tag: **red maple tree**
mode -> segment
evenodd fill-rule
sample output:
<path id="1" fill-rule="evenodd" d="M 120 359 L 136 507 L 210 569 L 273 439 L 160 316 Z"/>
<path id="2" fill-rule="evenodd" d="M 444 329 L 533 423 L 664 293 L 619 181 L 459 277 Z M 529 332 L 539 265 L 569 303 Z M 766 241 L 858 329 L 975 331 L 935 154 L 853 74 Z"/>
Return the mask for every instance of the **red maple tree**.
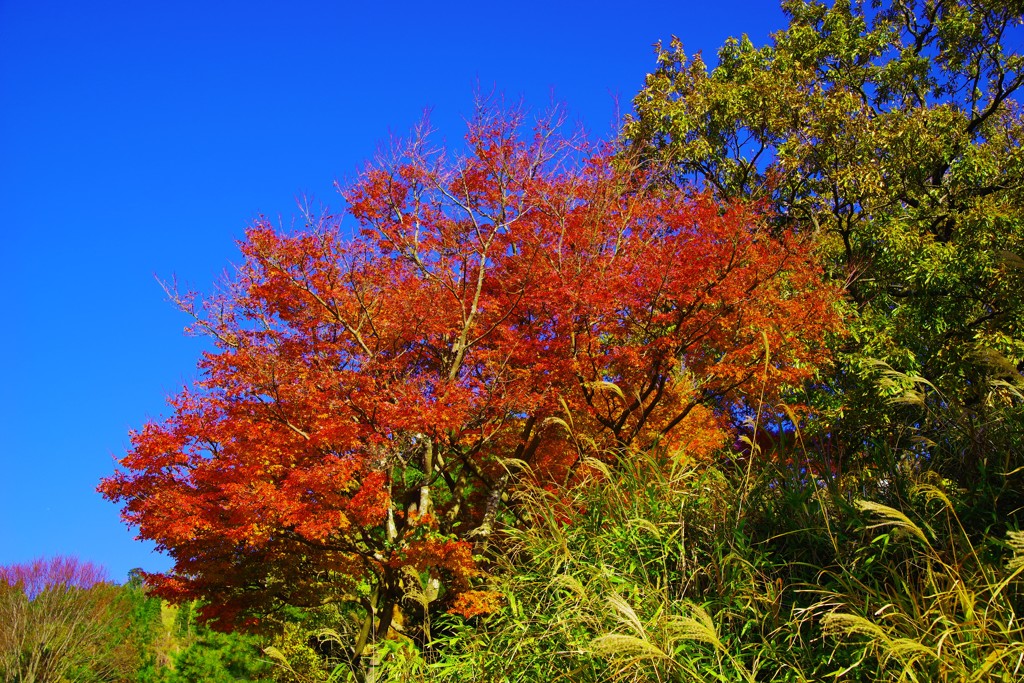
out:
<path id="1" fill-rule="evenodd" d="M 203 379 L 171 401 L 173 415 L 136 431 L 121 470 L 99 486 L 106 498 L 122 503 L 124 519 L 176 560 L 172 572 L 148 577 L 165 598 L 207 598 L 208 612 L 226 626 L 279 604 L 310 605 L 339 600 L 362 600 L 374 629 L 384 634 L 411 571 L 440 583 L 442 608 L 472 602 L 473 544 L 489 536 L 519 471 L 566 482 L 587 453 L 612 460 L 653 445 L 698 450 L 720 444 L 728 407 L 806 380 L 823 359 L 822 337 L 836 326 L 835 291 L 825 285 L 800 235 L 772 233 L 757 205 L 717 205 L 706 197 L 653 182 L 653 176 L 609 148 L 585 147 L 544 123 L 525 135 L 519 114 L 482 115 L 469 126 L 467 156 L 458 159 L 431 148 L 428 135 L 417 135 L 392 162 L 371 167 L 343 195 L 360 230 L 351 238 L 338 220 L 327 215 L 299 234 L 285 234 L 260 220 L 240 244 L 245 259 L 222 293 L 204 300 L 178 297 L 216 346 L 199 361 Z"/>

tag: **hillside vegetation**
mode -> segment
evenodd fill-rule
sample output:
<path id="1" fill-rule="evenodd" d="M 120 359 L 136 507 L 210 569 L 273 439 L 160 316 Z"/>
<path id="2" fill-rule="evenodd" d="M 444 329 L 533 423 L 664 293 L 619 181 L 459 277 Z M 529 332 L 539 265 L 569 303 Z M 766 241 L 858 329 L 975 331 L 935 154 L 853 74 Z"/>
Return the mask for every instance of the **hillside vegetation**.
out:
<path id="1" fill-rule="evenodd" d="M 947 0 L 821 3 L 786 0 L 789 23 L 761 47 L 744 36 L 725 43 L 714 67 L 676 41 L 660 51 L 617 141 L 595 143 L 564 132 L 558 111 L 538 119 L 482 102 L 468 125 L 465 148 L 445 151 L 422 129 L 342 191 L 348 217 L 312 215 L 292 234 L 260 221 L 248 229 L 234 277 L 210 297 L 169 290 L 213 345 L 200 361 L 201 379 L 171 401 L 171 415 L 133 432 L 131 449 L 99 491 L 176 563 L 168 573 L 141 575 L 122 588 L 95 579 L 73 588 L 54 578 L 33 593 L 17 570 L 0 583 L 0 607 L 29 625 L 48 594 L 103 595 L 100 637 L 75 635 L 69 651 L 0 632 L 0 668 L 6 681 L 65 680 L 361 682 L 580 681 L 1016 681 L 1024 679 L 1024 137 L 1022 4 L 1015 0 Z M 25 667 L 48 658 L 71 663 L 48 678 Z M 111 610 L 129 610 L 127 636 L 109 625 Z M 132 652 L 129 666 L 102 668 L 117 648 Z"/>

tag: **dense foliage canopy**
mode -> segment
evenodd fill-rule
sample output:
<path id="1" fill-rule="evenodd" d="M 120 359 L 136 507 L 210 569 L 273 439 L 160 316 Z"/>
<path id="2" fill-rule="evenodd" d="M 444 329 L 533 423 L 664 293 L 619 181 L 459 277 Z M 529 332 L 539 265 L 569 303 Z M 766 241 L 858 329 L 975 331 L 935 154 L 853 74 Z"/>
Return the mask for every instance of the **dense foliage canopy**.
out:
<path id="1" fill-rule="evenodd" d="M 678 41 L 660 54 L 658 67 L 635 100 L 636 114 L 625 130 L 634 150 L 665 162 L 677 183 L 697 182 L 721 198 L 763 198 L 776 206 L 779 223 L 816 231 L 831 278 L 846 288 L 849 335 L 834 345 L 839 371 L 815 402 L 831 406 L 839 420 L 830 429 L 827 447 L 837 462 L 863 454 L 866 441 L 898 449 L 912 436 L 934 444 L 930 456 L 943 461 L 944 471 L 965 483 L 984 471 L 1010 471 L 1024 463 L 1009 456 L 1010 440 L 1024 425 L 1009 383 L 1018 382 L 1024 363 L 1024 198 L 1021 109 L 1013 97 L 1024 83 L 1024 56 L 1020 50 L 1022 4 L 1014 0 L 948 1 L 899 0 L 885 5 L 843 0 L 832 5 L 798 1 L 784 2 L 791 24 L 761 48 L 744 37 L 723 46 L 717 67 L 709 71 L 700 56 L 689 58 Z M 908 391 L 913 399 L 899 408 L 884 400 Z M 880 398 L 879 380 L 889 382 Z"/>

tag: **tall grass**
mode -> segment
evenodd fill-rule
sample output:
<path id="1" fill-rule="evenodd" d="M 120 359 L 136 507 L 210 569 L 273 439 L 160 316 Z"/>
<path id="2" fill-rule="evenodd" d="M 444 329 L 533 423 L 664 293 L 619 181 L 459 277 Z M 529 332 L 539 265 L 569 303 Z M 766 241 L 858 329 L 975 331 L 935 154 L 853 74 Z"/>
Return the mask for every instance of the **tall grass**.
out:
<path id="1" fill-rule="evenodd" d="M 819 602 L 807 612 L 820 618 L 822 633 L 839 647 L 857 653 L 856 662 L 834 675 L 874 681 L 1024 681 L 1024 624 L 1021 620 L 1022 593 L 1019 579 L 1024 570 L 1018 533 L 1008 538 L 1014 554 L 1006 567 L 983 560 L 959 520 L 951 500 L 941 489 L 927 483 L 915 487 L 912 492 L 925 505 L 938 504 L 930 522 L 912 520 L 907 513 L 882 504 L 860 501 L 859 508 L 871 516 L 870 528 L 879 532 L 871 541 L 879 550 L 873 556 L 877 571 L 829 570 Z M 898 544 L 902 553 L 885 553 L 889 544 Z"/>
<path id="2" fill-rule="evenodd" d="M 1024 534 L 989 541 L 1013 552 L 1008 561 L 979 548 L 959 522 L 954 501 L 942 482 L 905 484 L 909 495 L 898 505 L 858 499 L 849 486 L 787 483 L 784 469 L 767 467 L 753 481 L 746 474 L 733 478 L 714 467 L 690 465 L 649 453 L 622 460 L 623 467 L 612 472 L 595 463 L 591 485 L 557 492 L 530 487 L 519 494 L 528 524 L 508 532 L 508 551 L 494 575 L 509 604 L 502 612 L 472 624 L 451 623 L 443 636 L 443 655 L 429 668 L 430 681 L 1024 681 L 1024 628 L 1020 620 L 1024 566 Z M 812 539 L 811 549 L 793 539 Z"/>
<path id="3" fill-rule="evenodd" d="M 742 494 L 716 469 L 690 466 L 650 451 L 618 459 L 622 465 L 614 471 L 592 461 L 592 479 L 587 485 L 553 491 L 531 486 L 519 491 L 519 508 L 527 511 L 526 524 L 509 531 L 495 578 L 509 606 L 478 624 L 455 627 L 445 639 L 445 656 L 433 669 L 439 680 L 538 681 L 755 681 L 761 669 L 772 671 L 773 680 L 802 680 L 788 661 L 780 627 L 785 624 L 781 589 L 761 552 L 748 546 L 734 525 Z"/>
<path id="4" fill-rule="evenodd" d="M 742 462 L 698 463 L 655 449 L 585 462 L 588 480 L 568 488 L 523 484 L 514 495 L 519 523 L 494 537 L 489 588 L 502 593 L 506 605 L 494 614 L 467 620 L 448 614 L 433 615 L 431 643 L 424 650 L 400 636 L 370 646 L 365 674 L 359 679 L 347 667 L 321 668 L 318 677 L 281 676 L 288 681 L 501 682 L 733 682 L 1024 681 L 1024 533 L 992 538 L 961 522 L 961 513 L 970 496 L 908 456 L 893 452 L 883 476 L 864 474 L 832 479 L 814 473 L 812 452 L 780 453 L 771 461 L 752 444 Z M 318 636 L 345 645 L 354 625 L 333 631 L 319 629 Z"/>

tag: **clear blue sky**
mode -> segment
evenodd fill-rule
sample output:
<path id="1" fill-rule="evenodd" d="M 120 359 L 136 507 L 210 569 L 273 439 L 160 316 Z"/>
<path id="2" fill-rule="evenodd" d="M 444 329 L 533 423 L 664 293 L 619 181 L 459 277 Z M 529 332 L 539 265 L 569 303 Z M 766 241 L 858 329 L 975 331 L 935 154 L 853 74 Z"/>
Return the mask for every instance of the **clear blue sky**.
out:
<path id="1" fill-rule="evenodd" d="M 204 292 L 237 259 L 235 239 L 261 213 L 290 226 L 300 195 L 339 207 L 332 182 L 348 179 L 389 135 L 405 135 L 430 107 L 435 128 L 453 144 L 459 143 L 477 85 L 541 111 L 555 98 L 596 137 L 606 137 L 654 64 L 652 44 L 678 34 L 689 52 L 703 50 L 708 59 L 727 36 L 747 33 L 759 44 L 785 21 L 775 2 L 558 2 L 210 2 L 0 0 L 0 288 L 7 302 L 0 331 L 0 565 L 60 553 L 104 564 L 118 581 L 134 566 L 157 571 L 171 564 L 120 522 L 118 509 L 94 492 L 99 479 L 111 473 L 127 445 L 129 430 L 165 413 L 165 399 L 193 379 L 202 341 L 181 335 L 188 319 L 169 304 L 154 277 L 175 277 Z"/>

